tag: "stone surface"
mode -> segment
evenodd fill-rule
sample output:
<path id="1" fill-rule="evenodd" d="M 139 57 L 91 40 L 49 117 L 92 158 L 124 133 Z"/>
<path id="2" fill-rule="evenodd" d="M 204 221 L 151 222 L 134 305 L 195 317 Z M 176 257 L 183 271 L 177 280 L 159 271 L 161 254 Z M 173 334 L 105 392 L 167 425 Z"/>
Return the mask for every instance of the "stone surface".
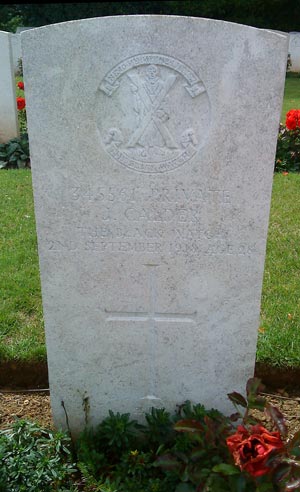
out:
<path id="1" fill-rule="evenodd" d="M 13 64 L 14 70 L 14 72 L 16 75 L 19 69 L 19 61 L 22 57 L 21 48 L 21 39 L 20 34 L 12 34 L 11 38 L 12 52 Z"/>
<path id="2" fill-rule="evenodd" d="M 0 75 L 0 143 L 4 143 L 18 135 L 18 125 L 16 103 L 16 96 L 12 47 L 11 42 L 13 35 L 4 31 L 0 31 L 0 68 L 1 66 Z"/>
<path id="3" fill-rule="evenodd" d="M 291 62 L 292 64 L 290 70 L 292 72 L 300 72 L 300 32 L 290 32 L 289 35 L 289 51 L 291 58 Z"/>
<path id="4" fill-rule="evenodd" d="M 19 69 L 19 60 L 22 59 L 21 42 L 21 38 L 20 33 L 24 31 L 32 29 L 32 27 L 18 27 L 16 31 L 16 34 L 12 34 L 11 37 L 12 50 L 13 60 L 14 69 L 15 73 L 18 73 Z"/>
<path id="5" fill-rule="evenodd" d="M 175 405 L 187 399 L 229 412 L 233 409 L 226 396 L 229 391 L 244 391 L 246 380 L 253 375 L 273 171 L 287 57 L 288 39 L 284 35 L 226 22 L 197 18 L 158 16 L 119 16 L 68 22 L 31 30 L 21 34 L 38 237 L 52 407 L 56 426 L 65 426 L 64 404 L 71 428 L 75 432 L 107 415 L 108 410 L 130 412 L 136 418 L 152 406 L 175 409 Z"/>

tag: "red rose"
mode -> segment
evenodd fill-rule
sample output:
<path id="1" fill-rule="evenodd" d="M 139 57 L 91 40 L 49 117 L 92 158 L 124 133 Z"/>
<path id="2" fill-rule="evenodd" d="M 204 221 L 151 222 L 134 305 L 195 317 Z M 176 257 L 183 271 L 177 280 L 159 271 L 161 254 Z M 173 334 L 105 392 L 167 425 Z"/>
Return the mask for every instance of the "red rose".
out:
<path id="1" fill-rule="evenodd" d="M 20 82 L 18 82 L 17 86 L 22 90 L 24 90 L 24 84 L 21 80 Z"/>
<path id="2" fill-rule="evenodd" d="M 17 106 L 18 110 L 20 110 L 24 109 L 26 105 L 25 100 L 26 99 L 22 97 L 18 97 L 16 98 L 17 102 Z"/>
<path id="3" fill-rule="evenodd" d="M 251 427 L 250 433 L 244 426 L 238 426 L 237 432 L 226 440 L 229 450 L 233 456 L 236 465 L 240 466 L 240 469 L 249 472 L 253 477 L 258 477 L 267 473 L 272 469 L 265 464 L 272 451 L 278 451 L 283 449 L 284 445 L 281 439 L 279 432 L 270 432 L 259 424 Z"/>
<path id="4" fill-rule="evenodd" d="M 286 115 L 286 127 L 290 130 L 294 130 L 298 127 L 300 127 L 300 110 L 290 110 Z"/>

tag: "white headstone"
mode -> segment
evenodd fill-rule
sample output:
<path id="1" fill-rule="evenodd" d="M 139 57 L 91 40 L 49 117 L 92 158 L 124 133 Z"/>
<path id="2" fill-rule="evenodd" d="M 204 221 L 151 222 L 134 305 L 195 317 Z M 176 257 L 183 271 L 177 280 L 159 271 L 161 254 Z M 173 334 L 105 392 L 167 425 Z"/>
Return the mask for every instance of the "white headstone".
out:
<path id="1" fill-rule="evenodd" d="M 17 74 L 19 69 L 19 61 L 22 57 L 21 48 L 21 39 L 20 34 L 12 34 L 11 38 L 12 52 L 13 61 L 14 73 Z"/>
<path id="2" fill-rule="evenodd" d="M 292 72 L 300 72 L 300 32 L 293 32 L 289 33 L 289 51 L 291 58 L 291 62 L 292 64 L 290 70 Z"/>
<path id="3" fill-rule="evenodd" d="M 82 429 L 86 423 L 95 424 L 111 409 L 138 417 L 152 406 L 175 409 L 175 405 L 187 399 L 228 412 L 233 409 L 226 396 L 229 391 L 244 391 L 247 379 L 253 375 L 274 161 L 284 84 L 288 43 L 286 36 L 232 23 L 199 18 L 141 15 L 110 17 L 68 22 L 36 29 L 22 34 L 28 122 L 30 141 L 52 405 L 56 425 L 65 425 L 64 403 L 73 432 Z"/>
<path id="4" fill-rule="evenodd" d="M 34 28 L 30 27 L 18 27 L 16 31 L 16 34 L 12 34 L 11 38 L 12 50 L 13 60 L 14 70 L 17 75 L 18 72 L 20 67 L 19 66 L 19 61 L 22 60 L 21 42 L 21 38 L 20 33 Z"/>
<path id="5" fill-rule="evenodd" d="M 16 103 L 16 85 L 14 75 L 14 69 L 12 52 L 11 39 L 13 35 L 11 33 L 0 31 L 0 143 L 4 143 L 17 136 L 18 136 L 18 123 Z"/>

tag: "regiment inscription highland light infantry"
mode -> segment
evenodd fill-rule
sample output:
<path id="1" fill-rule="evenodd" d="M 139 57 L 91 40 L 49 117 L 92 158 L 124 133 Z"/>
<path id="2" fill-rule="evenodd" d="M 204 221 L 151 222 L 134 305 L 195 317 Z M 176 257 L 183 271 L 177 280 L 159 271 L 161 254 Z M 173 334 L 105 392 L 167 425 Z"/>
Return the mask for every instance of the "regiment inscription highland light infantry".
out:
<path id="1" fill-rule="evenodd" d="M 102 144 L 111 157 L 126 167 L 143 173 L 160 173 L 176 169 L 194 156 L 203 145 L 210 125 L 210 105 L 206 89 L 198 75 L 185 64 L 173 57 L 157 54 L 142 54 L 126 59 L 108 72 L 100 84 L 97 101 L 97 124 Z"/>

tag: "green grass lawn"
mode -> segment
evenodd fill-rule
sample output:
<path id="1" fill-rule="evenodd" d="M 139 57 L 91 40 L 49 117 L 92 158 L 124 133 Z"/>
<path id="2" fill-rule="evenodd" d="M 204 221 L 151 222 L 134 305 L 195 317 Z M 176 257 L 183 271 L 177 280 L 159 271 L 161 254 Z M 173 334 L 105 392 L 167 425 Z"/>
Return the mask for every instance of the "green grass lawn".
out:
<path id="1" fill-rule="evenodd" d="M 37 249 L 31 179 L 31 172 L 28 170 L 0 171 L 0 186 L 2 201 L 1 227 L 0 286 L 0 358 L 25 360 L 45 358 L 45 350 Z M 259 333 L 257 360 L 261 362 L 267 362 L 275 366 L 300 366 L 300 304 L 299 300 L 300 280 L 300 232 L 299 221 L 300 199 L 300 174 L 281 175 L 276 173 L 274 180 L 268 241 L 262 300 L 261 322 Z"/>
<path id="2" fill-rule="evenodd" d="M 268 238 L 263 287 L 261 315 L 261 323 L 258 342 L 257 361 L 266 362 L 274 366 L 300 366 L 300 235 L 300 222 L 299 218 L 300 202 L 300 174 L 290 174 L 286 176 L 277 173 L 274 177 Z"/>
<path id="3" fill-rule="evenodd" d="M 0 192 L 2 207 L 0 222 L 1 226 L 0 281 L 0 360 L 25 360 L 42 359 L 46 357 L 38 263 L 37 246 L 32 192 L 31 175 L 30 170 L 0 171 Z M 288 367 L 293 366 L 300 367 L 300 224 L 299 216 L 300 204 L 300 174 L 281 175 L 276 173 L 274 180 L 262 300 L 261 319 L 258 343 L 257 360 L 276 366 Z M 281 121 L 285 122 L 285 114 L 290 109 L 300 109 L 300 77 L 287 77 Z M 23 92 L 18 89 L 17 95 L 23 96 Z"/>
<path id="4" fill-rule="evenodd" d="M 44 342 L 44 334 L 42 316 L 41 298 L 34 213 L 33 206 L 31 175 L 30 170 L 13 170 L 7 171 L 1 170 L 0 175 L 1 214 L 0 219 L 1 228 L 0 241 L 1 246 L 0 251 L 0 360 L 7 359 L 17 359 L 22 360 L 44 358 L 46 353 Z"/>

